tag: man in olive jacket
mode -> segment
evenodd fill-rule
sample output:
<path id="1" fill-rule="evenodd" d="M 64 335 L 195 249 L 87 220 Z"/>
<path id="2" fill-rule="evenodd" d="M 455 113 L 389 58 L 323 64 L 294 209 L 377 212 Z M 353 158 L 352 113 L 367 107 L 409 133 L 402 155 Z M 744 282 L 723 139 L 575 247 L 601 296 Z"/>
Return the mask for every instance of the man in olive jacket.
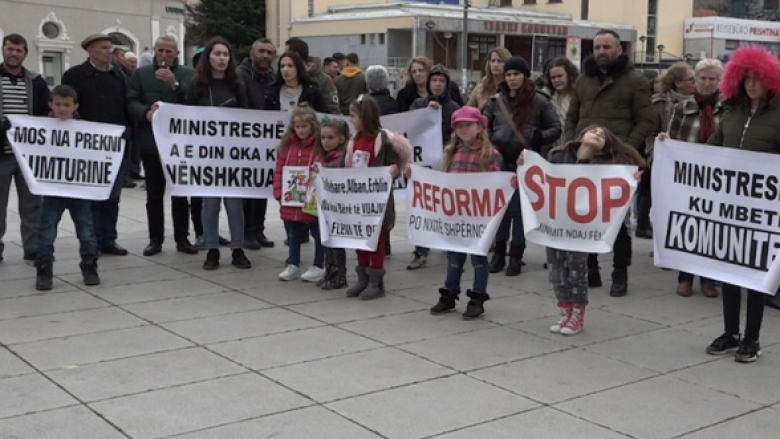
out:
<path id="1" fill-rule="evenodd" d="M 150 243 L 144 250 L 144 256 L 150 256 L 161 252 L 164 239 L 164 213 L 163 200 L 165 195 L 166 183 L 163 166 L 159 157 L 151 123 L 158 102 L 175 103 L 182 103 L 186 94 L 194 73 L 193 69 L 178 63 L 178 42 L 171 36 L 161 36 L 155 44 L 155 54 L 153 65 L 139 68 L 130 79 L 128 87 L 128 100 L 129 112 L 133 120 L 137 124 L 136 142 L 140 149 L 146 175 L 147 213 Z M 172 207 L 174 234 L 177 251 L 189 254 L 197 254 L 197 249 L 188 241 L 189 213 L 189 204 L 186 197 L 172 197 Z"/>
<path id="2" fill-rule="evenodd" d="M 655 133 L 655 120 L 649 92 L 649 83 L 645 76 L 635 70 L 627 55 L 623 54 L 618 34 L 610 30 L 600 30 L 594 39 L 594 55 L 584 61 L 582 74 L 576 81 L 565 123 L 565 140 L 569 141 L 576 138 L 583 129 L 594 124 L 605 126 L 616 135 L 643 153 L 646 139 Z M 612 278 L 613 283 L 609 294 L 614 297 L 626 296 L 628 280 L 627 267 L 631 264 L 632 244 L 627 227 L 623 223 L 615 241 Z M 601 286 L 597 255 L 591 254 L 588 259 L 589 273 L 589 286 L 594 287 Z"/>

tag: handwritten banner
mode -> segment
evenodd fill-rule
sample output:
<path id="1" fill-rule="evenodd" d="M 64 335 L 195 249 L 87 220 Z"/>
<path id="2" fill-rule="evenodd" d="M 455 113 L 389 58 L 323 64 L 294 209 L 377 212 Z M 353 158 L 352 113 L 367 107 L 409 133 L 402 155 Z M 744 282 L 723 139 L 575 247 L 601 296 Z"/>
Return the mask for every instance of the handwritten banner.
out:
<path id="1" fill-rule="evenodd" d="M 153 128 L 158 150 L 172 194 L 179 196 L 201 196 L 255 198 L 273 198 L 273 178 L 278 144 L 286 131 L 290 116 L 287 112 L 251 110 L 219 107 L 184 106 L 163 103 L 154 114 Z M 384 116 L 380 119 L 383 127 L 406 136 L 412 145 L 414 162 L 436 169 L 440 168 L 442 151 L 440 110 L 427 108 L 399 114 Z M 355 132 L 347 116 L 326 115 L 328 118 L 345 120 Z M 403 189 L 407 186 L 402 176 L 395 183 L 395 188 Z M 403 197 L 404 190 L 397 193 Z"/>
<path id="2" fill-rule="evenodd" d="M 322 243 L 325 247 L 338 248 L 348 248 L 372 251 L 376 250 L 381 232 L 387 204 L 392 188 L 392 179 L 389 167 L 371 167 L 367 168 L 347 168 L 343 169 L 321 168 L 315 181 L 319 211 L 318 218 Z"/>
<path id="3" fill-rule="evenodd" d="M 524 154 L 525 164 L 517 169 L 520 192 L 520 198 L 526 239 L 540 245 L 570 251 L 596 253 L 607 253 L 611 251 L 621 225 L 625 220 L 633 194 L 637 187 L 637 183 L 633 176 L 637 170 L 637 166 L 585 164 L 552 164 L 543 159 L 539 154 L 526 150 Z"/>
<path id="4" fill-rule="evenodd" d="M 500 172 L 453 174 L 430 170 L 416 165 L 412 167 L 412 175 L 407 188 L 406 204 L 409 217 L 409 239 L 413 244 L 426 247 L 478 255 L 487 255 L 496 232 L 507 208 L 507 203 L 514 191 L 511 184 L 512 174 Z"/>
<path id="5" fill-rule="evenodd" d="M 91 200 L 105 200 L 109 198 L 115 180 L 119 174 L 124 153 L 124 141 L 122 137 L 125 127 L 121 126 L 74 120 L 68 120 L 20 115 L 8 115 L 11 128 L 7 136 L 31 193 L 38 195 L 64 197 Z"/>
<path id="6" fill-rule="evenodd" d="M 652 179 L 655 264 L 662 267 L 677 269 L 773 295 L 780 286 L 780 263 L 776 257 L 780 243 L 780 179 L 777 171 L 780 167 L 780 155 L 665 140 L 655 142 L 655 157 Z"/>

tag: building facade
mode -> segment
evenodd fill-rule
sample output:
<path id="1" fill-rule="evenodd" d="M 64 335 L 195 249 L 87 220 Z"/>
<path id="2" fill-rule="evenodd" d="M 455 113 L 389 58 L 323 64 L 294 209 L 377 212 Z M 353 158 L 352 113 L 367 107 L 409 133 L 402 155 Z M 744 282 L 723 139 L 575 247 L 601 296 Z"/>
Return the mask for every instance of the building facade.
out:
<path id="1" fill-rule="evenodd" d="M 152 46 L 157 37 L 168 34 L 176 37 L 179 42 L 183 60 L 184 25 L 185 9 L 183 0 L 0 0 L 0 38 L 12 33 L 22 34 L 28 41 L 29 51 L 25 66 L 42 74 L 50 86 L 58 85 L 65 70 L 86 60 L 87 55 L 80 45 L 82 40 L 92 33 L 103 33 L 111 35 L 115 46 L 139 54 Z"/>
<path id="2" fill-rule="evenodd" d="M 686 19 L 685 23 L 684 38 L 684 45 L 686 53 L 690 53 L 693 59 L 700 59 L 705 57 L 726 58 L 730 56 L 733 51 L 740 47 L 749 46 L 762 46 L 780 57 L 780 23 L 763 21 L 738 19 L 723 17 L 702 17 Z"/>

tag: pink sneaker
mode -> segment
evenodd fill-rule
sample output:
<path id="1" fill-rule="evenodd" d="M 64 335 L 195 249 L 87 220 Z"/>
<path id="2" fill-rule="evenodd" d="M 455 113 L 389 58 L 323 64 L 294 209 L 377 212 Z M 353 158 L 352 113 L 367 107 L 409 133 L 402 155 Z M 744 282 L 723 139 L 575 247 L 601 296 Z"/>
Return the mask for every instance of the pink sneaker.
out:
<path id="1" fill-rule="evenodd" d="M 586 306 L 581 304 L 573 304 L 572 309 L 572 313 L 570 318 L 566 324 L 561 328 L 560 333 L 563 335 L 575 335 L 582 331 L 584 324 L 585 310 Z"/>
<path id="2" fill-rule="evenodd" d="M 571 316 L 572 312 L 572 303 L 559 301 L 557 305 L 559 310 L 559 317 L 557 321 L 554 325 L 550 327 L 550 333 L 560 334 L 561 330 L 569 320 Z"/>

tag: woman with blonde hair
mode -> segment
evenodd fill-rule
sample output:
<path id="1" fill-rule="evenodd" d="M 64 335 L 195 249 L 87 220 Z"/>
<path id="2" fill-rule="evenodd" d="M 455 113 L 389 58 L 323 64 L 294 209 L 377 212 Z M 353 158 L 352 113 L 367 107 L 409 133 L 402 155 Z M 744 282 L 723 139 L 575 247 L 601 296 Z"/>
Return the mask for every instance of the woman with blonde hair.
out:
<path id="1" fill-rule="evenodd" d="M 427 88 L 428 76 L 434 64 L 432 60 L 426 57 L 420 56 L 411 58 L 404 73 L 407 82 L 404 88 L 399 91 L 396 98 L 400 112 L 404 112 L 409 111 L 414 101 L 419 98 L 423 97 L 427 97 L 429 93 Z M 461 106 L 465 105 L 457 85 L 453 82 L 450 82 L 450 98 Z"/>
<path id="2" fill-rule="evenodd" d="M 468 106 L 472 106 L 482 110 L 492 96 L 496 94 L 498 90 L 498 86 L 504 79 L 504 74 L 503 72 L 505 61 L 511 57 L 511 52 L 504 47 L 499 46 L 491 50 L 488 55 L 488 59 L 484 67 L 484 75 L 482 79 L 472 92 L 467 103 Z"/>

